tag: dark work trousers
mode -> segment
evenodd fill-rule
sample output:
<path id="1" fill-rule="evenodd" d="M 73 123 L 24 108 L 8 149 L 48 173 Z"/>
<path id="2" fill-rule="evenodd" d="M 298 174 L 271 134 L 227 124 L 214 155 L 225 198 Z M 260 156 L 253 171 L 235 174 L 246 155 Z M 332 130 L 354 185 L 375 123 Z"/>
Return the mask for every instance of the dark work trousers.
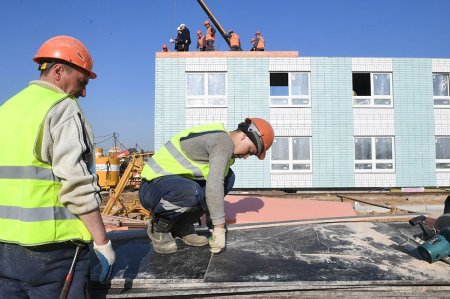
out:
<path id="1" fill-rule="evenodd" d="M 68 242 L 64 243 L 27 247 L 14 244 L 4 243 L 0 243 L 0 298 L 28 299 L 59 298 L 64 282 L 72 263 L 75 252 L 76 245 Z M 81 252 L 75 267 L 73 279 L 67 298 L 78 299 L 90 298 L 90 259 L 88 246 L 84 246 Z"/>
<path id="2" fill-rule="evenodd" d="M 214 46 L 214 40 L 208 40 L 210 41 L 206 41 L 206 46 L 205 51 L 215 51 Z"/>
<path id="3" fill-rule="evenodd" d="M 444 212 L 445 214 L 450 213 L 450 196 L 448 196 L 445 201 Z"/>
<path id="4" fill-rule="evenodd" d="M 187 214 L 198 210 L 198 208 L 204 211 L 207 209 L 205 198 L 206 181 L 197 181 L 185 178 L 178 175 L 161 176 L 150 181 L 143 180 L 140 187 L 139 194 L 140 203 L 143 207 L 152 212 L 155 218 L 161 217 L 172 222 L 176 222 Z M 229 168 L 229 172 L 224 181 L 224 190 L 225 194 L 231 191 L 235 180 L 235 176 L 233 171 Z"/>

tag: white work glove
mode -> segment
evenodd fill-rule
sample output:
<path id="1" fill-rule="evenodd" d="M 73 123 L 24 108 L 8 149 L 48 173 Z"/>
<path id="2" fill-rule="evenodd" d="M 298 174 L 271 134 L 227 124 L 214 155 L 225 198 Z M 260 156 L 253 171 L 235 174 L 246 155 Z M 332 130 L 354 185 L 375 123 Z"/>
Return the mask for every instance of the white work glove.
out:
<path id="1" fill-rule="evenodd" d="M 215 253 L 220 253 L 225 247 L 226 237 L 226 229 L 224 228 L 214 228 L 212 234 L 213 235 L 209 238 L 210 252 Z"/>
<path id="2" fill-rule="evenodd" d="M 170 39 L 170 43 L 175 43 L 175 40 L 174 39 Z"/>
<path id="3" fill-rule="evenodd" d="M 107 244 L 99 246 L 94 242 L 93 243 L 93 248 L 100 262 L 101 269 L 100 276 L 100 283 L 104 283 L 110 279 L 112 273 L 113 267 L 115 260 L 115 253 L 112 247 L 111 241 L 109 240 Z"/>

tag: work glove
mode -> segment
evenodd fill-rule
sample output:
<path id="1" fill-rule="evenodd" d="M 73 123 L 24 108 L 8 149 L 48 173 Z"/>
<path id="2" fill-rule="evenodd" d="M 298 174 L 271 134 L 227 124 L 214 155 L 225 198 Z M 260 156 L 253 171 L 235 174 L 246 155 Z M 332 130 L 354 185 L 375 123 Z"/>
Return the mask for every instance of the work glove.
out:
<path id="1" fill-rule="evenodd" d="M 224 228 L 214 228 L 212 234 L 213 235 L 209 238 L 210 252 L 215 253 L 219 253 L 225 248 L 226 236 L 225 238 L 226 233 L 226 229 Z"/>
<path id="2" fill-rule="evenodd" d="M 170 39 L 170 43 L 175 43 L 175 40 L 174 39 Z"/>
<path id="3" fill-rule="evenodd" d="M 111 241 L 109 240 L 107 244 L 99 246 L 94 242 L 93 248 L 100 262 L 101 269 L 100 276 L 100 283 L 104 283 L 109 280 L 112 273 L 113 266 L 115 261 L 115 253 L 112 247 Z"/>

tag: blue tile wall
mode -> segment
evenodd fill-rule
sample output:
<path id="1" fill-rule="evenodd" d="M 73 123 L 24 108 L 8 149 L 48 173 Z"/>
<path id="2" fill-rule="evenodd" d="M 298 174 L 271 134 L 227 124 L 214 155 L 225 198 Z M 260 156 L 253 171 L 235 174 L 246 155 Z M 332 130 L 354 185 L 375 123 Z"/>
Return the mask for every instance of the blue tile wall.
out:
<path id="1" fill-rule="evenodd" d="M 312 141 L 313 187 L 319 188 L 340 187 L 354 187 L 354 153 L 352 95 L 352 58 L 336 58 L 318 57 L 311 59 L 311 90 L 312 112 Z"/>
<path id="2" fill-rule="evenodd" d="M 436 186 L 435 159 L 435 135 L 433 101 L 432 63 L 431 59 L 423 59 L 393 58 L 393 86 L 394 106 L 395 128 L 395 150 L 396 176 L 397 186 L 401 187 L 410 186 Z"/>

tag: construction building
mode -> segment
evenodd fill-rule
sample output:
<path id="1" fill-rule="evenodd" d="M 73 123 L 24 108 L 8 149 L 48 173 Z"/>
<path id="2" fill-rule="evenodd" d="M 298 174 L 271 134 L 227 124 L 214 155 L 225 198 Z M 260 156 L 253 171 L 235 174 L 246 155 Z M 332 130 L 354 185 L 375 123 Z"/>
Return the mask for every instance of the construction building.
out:
<path id="1" fill-rule="evenodd" d="M 244 163 L 237 160 L 233 168 L 237 176 L 235 188 L 277 189 L 364 188 L 423 187 L 442 187 L 450 185 L 450 109 L 449 85 L 450 59 L 420 58 L 300 57 L 297 51 L 277 52 L 210 52 L 156 53 L 155 112 L 155 146 L 156 150 L 180 130 L 199 124 L 221 122 L 231 131 L 246 117 L 261 117 L 271 121 L 275 131 L 275 141 L 264 162 L 252 157 Z"/>

